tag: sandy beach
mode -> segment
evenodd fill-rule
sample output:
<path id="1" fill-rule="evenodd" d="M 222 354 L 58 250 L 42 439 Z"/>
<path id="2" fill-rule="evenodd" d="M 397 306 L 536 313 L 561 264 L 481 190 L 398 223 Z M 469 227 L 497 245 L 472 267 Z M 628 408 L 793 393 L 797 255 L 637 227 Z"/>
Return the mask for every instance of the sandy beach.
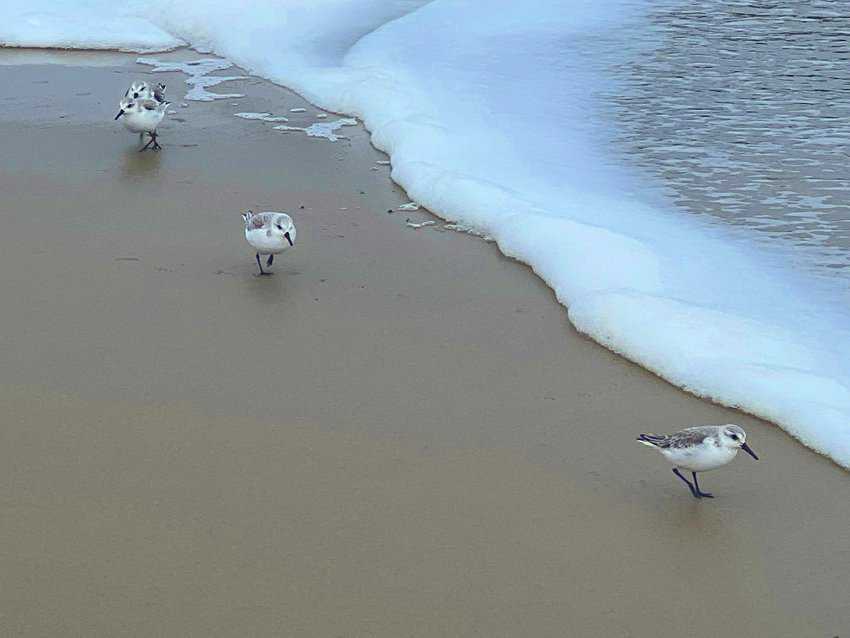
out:
<path id="1" fill-rule="evenodd" d="M 0 50 L 0 130 L 5 148 L 0 156 L 0 293 L 3 297 L 0 396 L 4 407 L 0 467 L 0 634 L 11 636 L 317 636 L 337 637 L 536 636 L 843 636 L 850 631 L 850 506 L 847 473 L 768 423 L 692 397 L 577 334 L 549 289 L 529 270 L 477 237 L 447 230 L 425 211 L 397 211 L 407 200 L 361 126 L 346 127 L 337 143 L 234 117 L 235 112 L 268 112 L 289 117 L 294 127 L 312 123 L 320 110 L 283 88 L 252 77 L 212 89 L 246 97 L 184 104 L 184 74 L 151 72 L 131 55 Z M 640 432 L 727 421 L 742 424 L 761 462 L 745 456 L 700 481 L 717 499 L 694 501 L 660 457 L 634 440 Z M 174 107 L 160 130 L 161 153 L 137 153 L 137 138 L 113 120 L 119 95 L 135 77 L 165 81 Z M 245 209 L 291 211 L 298 228 L 298 246 L 274 263 L 275 276 L 260 279 L 238 215 Z M 154 57 L 188 60 L 207 56 L 181 51 Z M 437 222 L 416 230 L 406 223 Z"/>

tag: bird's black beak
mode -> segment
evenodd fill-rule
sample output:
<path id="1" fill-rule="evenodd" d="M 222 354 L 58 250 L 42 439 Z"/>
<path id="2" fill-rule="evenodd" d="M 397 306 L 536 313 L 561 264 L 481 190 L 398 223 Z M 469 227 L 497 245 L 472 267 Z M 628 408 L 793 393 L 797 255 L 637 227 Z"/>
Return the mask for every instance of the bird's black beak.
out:
<path id="1" fill-rule="evenodd" d="M 749 446 L 747 443 L 743 443 L 741 447 L 746 452 L 756 460 L 759 460 L 759 458 Z"/>
<path id="2" fill-rule="evenodd" d="M 114 119 L 117 120 L 124 114 L 124 112 L 122 108 L 115 117 Z"/>
<path id="3" fill-rule="evenodd" d="M 290 246 L 294 246 L 294 245 L 289 232 L 286 232 L 284 235 L 290 244 Z"/>

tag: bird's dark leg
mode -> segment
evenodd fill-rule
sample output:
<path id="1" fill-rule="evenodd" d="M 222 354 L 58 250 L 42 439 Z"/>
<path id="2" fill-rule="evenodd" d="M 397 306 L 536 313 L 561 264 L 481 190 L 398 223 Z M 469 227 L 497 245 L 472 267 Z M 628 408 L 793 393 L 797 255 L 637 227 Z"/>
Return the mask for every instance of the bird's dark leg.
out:
<path id="1" fill-rule="evenodd" d="M 695 488 L 693 484 L 689 481 L 679 472 L 678 468 L 673 468 L 673 473 L 679 478 L 687 484 L 692 494 L 696 498 L 700 498 L 698 491 Z"/>
<path id="2" fill-rule="evenodd" d="M 272 254 L 270 254 L 268 258 L 266 266 L 267 265 L 269 268 L 272 264 L 274 259 L 274 255 Z"/>
<path id="3" fill-rule="evenodd" d="M 151 145 L 154 141 L 153 137 L 152 137 L 145 146 L 138 150 L 141 152 L 147 150 Z"/>
<path id="4" fill-rule="evenodd" d="M 692 472 L 694 484 L 698 497 L 713 498 L 713 495 L 710 493 L 702 492 L 699 487 L 696 472 Z"/>
<path id="5" fill-rule="evenodd" d="M 158 144 L 157 138 L 157 134 L 155 131 L 150 133 L 152 142 L 153 142 L 153 146 L 152 148 L 156 151 L 161 150 L 162 147 Z"/>
<path id="6" fill-rule="evenodd" d="M 259 253 L 256 253 L 255 257 L 260 271 L 258 276 L 266 276 L 271 275 L 274 273 L 264 271 L 262 267 L 262 266 Z"/>

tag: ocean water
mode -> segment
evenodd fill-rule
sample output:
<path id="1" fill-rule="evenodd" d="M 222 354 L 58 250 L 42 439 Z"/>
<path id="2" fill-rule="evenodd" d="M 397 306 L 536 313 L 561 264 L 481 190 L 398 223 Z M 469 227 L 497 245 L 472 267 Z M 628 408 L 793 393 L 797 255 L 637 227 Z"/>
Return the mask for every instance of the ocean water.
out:
<path id="1" fill-rule="evenodd" d="M 755 61 L 776 28 L 776 50 L 793 41 L 788 12 L 769 3 L 539 0 L 532 11 L 513 0 L 313 0 L 257 0 L 247 5 L 231 0 L 118 2 L 57 0 L 39 5 L 35 19 L 32 0 L 9 0 L 0 12 L 0 41 L 6 45 L 91 47 L 97 31 L 80 30 L 79 12 L 115 26 L 101 48 L 114 48 L 117 35 L 127 33 L 127 48 L 154 49 L 169 39 L 224 56 L 252 72 L 295 89 L 322 108 L 362 119 L 375 145 L 391 154 L 392 176 L 414 199 L 442 217 L 493 238 L 504 253 L 529 264 L 553 289 L 578 330 L 689 391 L 773 420 L 806 444 L 850 468 L 850 323 L 844 275 L 839 153 L 841 135 L 840 108 L 825 125 L 814 111 L 831 108 L 818 79 L 776 79 L 782 70 L 803 75 L 790 52 Z M 821 2 L 812 37 L 841 46 L 840 11 Z M 802 43 L 838 70 L 840 54 L 801 35 Z M 819 198 L 803 194 L 812 175 L 820 179 Z M 64 14 L 75 30 L 62 32 Z M 771 79 L 752 79 L 760 67 Z M 48 25 L 39 41 L 38 24 Z M 829 81 L 839 92 L 840 77 Z"/>
<path id="2" fill-rule="evenodd" d="M 850 4 L 837 0 L 775 2 L 730 0 L 705 0 L 688 2 L 658 2 L 650 11 L 639 37 L 646 41 L 645 52 L 609 69 L 620 81 L 620 91 L 604 97 L 621 129 L 612 152 L 642 168 L 666 188 L 678 210 L 717 217 L 728 224 L 756 232 L 759 239 L 795 248 L 790 254 L 798 266 L 850 283 L 850 8 Z"/>

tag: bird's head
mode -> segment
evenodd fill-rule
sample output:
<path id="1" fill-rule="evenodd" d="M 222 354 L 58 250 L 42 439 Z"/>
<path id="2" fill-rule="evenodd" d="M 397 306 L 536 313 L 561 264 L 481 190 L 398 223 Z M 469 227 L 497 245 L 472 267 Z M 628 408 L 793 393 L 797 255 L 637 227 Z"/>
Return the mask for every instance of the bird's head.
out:
<path id="1" fill-rule="evenodd" d="M 139 81 L 137 80 L 132 83 L 127 93 L 127 97 L 132 97 L 133 99 L 137 99 L 145 94 L 149 92 L 149 88 L 148 84 L 144 81 Z"/>
<path id="2" fill-rule="evenodd" d="M 284 213 L 277 216 L 273 223 L 275 230 L 287 240 L 290 246 L 293 246 L 296 238 L 296 230 L 293 222 L 290 216 Z"/>
<path id="3" fill-rule="evenodd" d="M 746 432 L 738 425 L 730 424 L 723 427 L 720 434 L 721 445 L 725 447 L 742 449 L 755 459 L 758 460 L 758 456 L 753 451 L 746 442 Z"/>
<path id="4" fill-rule="evenodd" d="M 134 103 L 132 98 L 127 97 L 122 100 L 119 104 L 119 111 L 114 119 L 117 120 L 127 112 L 133 108 Z"/>

